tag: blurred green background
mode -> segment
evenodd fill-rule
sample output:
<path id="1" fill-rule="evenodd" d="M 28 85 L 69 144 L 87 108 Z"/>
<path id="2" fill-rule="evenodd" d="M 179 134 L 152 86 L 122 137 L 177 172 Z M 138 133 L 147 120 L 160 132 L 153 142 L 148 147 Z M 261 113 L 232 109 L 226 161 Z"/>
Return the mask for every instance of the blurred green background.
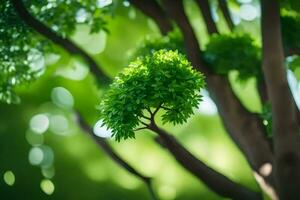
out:
<path id="1" fill-rule="evenodd" d="M 103 90 L 97 87 L 93 78 L 88 72 L 87 67 L 79 58 L 71 56 L 56 46 L 56 53 L 47 55 L 39 60 L 39 64 L 46 64 L 46 70 L 44 75 L 32 84 L 18 88 L 18 93 L 22 100 L 21 104 L 15 105 L 0 104 L 0 199 L 9 200 L 22 199 L 27 200 L 53 199 L 86 200 L 145 200 L 150 199 L 147 189 L 141 181 L 129 174 L 109 159 L 86 133 L 82 132 L 76 124 L 74 110 L 79 110 L 92 127 L 97 121 L 98 115 L 96 107 L 100 100 Z M 244 158 L 238 149 L 232 142 L 224 130 L 213 103 L 207 97 L 194 116 L 184 125 L 173 127 L 167 124 L 163 127 L 172 133 L 191 151 L 208 164 L 226 175 L 232 179 L 257 191 L 258 187 L 254 180 L 252 172 Z M 221 199 L 195 178 L 178 165 L 168 152 L 157 145 L 153 140 L 153 135 L 146 131 L 137 133 L 137 138 L 118 143 L 109 139 L 115 150 L 134 166 L 143 173 L 154 178 L 154 189 L 161 200 L 189 200 L 202 199 L 206 200 Z M 115 16 L 110 19 L 108 25 L 109 33 L 88 34 L 89 28 L 85 26 L 79 26 L 76 33 L 72 39 L 93 56 L 111 77 L 116 76 L 128 63 L 131 54 L 142 39 L 146 36 L 151 37 L 159 34 L 155 23 L 126 3 L 116 8 Z M 235 80 L 235 73 L 230 76 L 235 91 L 242 100 L 246 107 L 253 111 L 261 111 L 261 106 L 255 90 L 255 79 L 242 84 Z M 207 34 L 201 17 L 193 1 L 186 1 L 187 12 L 203 47 L 207 41 Z M 252 20 L 242 18 L 245 11 L 241 14 L 241 8 L 231 5 L 236 16 L 239 30 L 250 32 L 259 42 L 258 25 L 258 12 Z M 222 32 L 228 32 L 223 19 L 219 16 L 219 25 Z M 256 4 L 248 4 L 257 10 Z M 218 17 L 217 9 L 214 16 Z"/>

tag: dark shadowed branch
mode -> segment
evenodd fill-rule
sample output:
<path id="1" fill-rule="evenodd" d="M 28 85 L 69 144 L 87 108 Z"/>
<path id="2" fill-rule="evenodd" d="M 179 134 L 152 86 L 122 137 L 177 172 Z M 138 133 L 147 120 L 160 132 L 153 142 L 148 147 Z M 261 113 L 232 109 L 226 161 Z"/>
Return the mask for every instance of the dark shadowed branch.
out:
<path id="1" fill-rule="evenodd" d="M 25 6 L 23 1 L 21 0 L 11 0 L 12 3 L 15 9 L 15 10 L 22 20 L 30 27 L 37 32 L 57 45 L 61 46 L 64 49 L 69 53 L 74 55 L 78 55 L 82 57 L 87 63 L 89 67 L 91 72 L 96 76 L 98 81 L 102 84 L 106 84 L 109 83 L 110 79 L 101 69 L 94 59 L 83 50 L 75 44 L 68 39 L 62 37 L 58 35 L 48 27 L 44 24 L 32 16 L 28 11 Z"/>
<path id="2" fill-rule="evenodd" d="M 135 176 L 145 183 L 150 193 L 153 200 L 157 200 L 158 199 L 155 194 L 152 185 L 152 179 L 149 177 L 144 176 L 144 175 L 139 172 L 126 161 L 117 154 L 105 139 L 97 137 L 93 132 L 92 128 L 85 122 L 81 115 L 77 111 L 76 115 L 77 114 L 78 123 L 82 130 L 88 134 L 99 146 L 106 154 L 108 156 L 117 164 L 128 172 Z"/>
<path id="3" fill-rule="evenodd" d="M 234 23 L 233 23 L 229 8 L 227 0 L 218 0 L 218 3 L 224 17 L 229 29 L 232 31 L 233 31 L 234 27 Z"/>
<path id="4" fill-rule="evenodd" d="M 223 197 L 239 200 L 241 199 L 246 200 L 257 200 L 262 199 L 260 194 L 252 191 L 245 187 L 239 184 L 232 181 L 222 174 L 209 167 L 203 162 L 197 158 L 191 153 L 183 146 L 172 136 L 164 130 L 159 128 L 156 124 L 154 120 L 154 115 L 152 115 L 152 119 L 149 125 L 149 129 L 158 134 L 158 138 L 155 139 L 156 142 L 164 148 L 168 149 L 168 150 L 182 167 L 183 167 L 188 171 L 195 176 L 214 192 Z"/>
<path id="5" fill-rule="evenodd" d="M 198 0 L 196 1 L 200 9 L 204 19 L 207 30 L 210 35 L 218 32 L 216 24 L 213 19 L 211 11 L 211 8 L 209 4 L 208 0 Z"/>
<path id="6" fill-rule="evenodd" d="M 159 27 L 160 30 L 163 35 L 167 34 L 168 32 L 172 30 L 172 24 L 170 20 L 167 17 L 165 13 L 158 3 L 154 0 L 149 1 L 149 0 L 144 1 L 142 0 L 129 0 L 129 2 L 141 11 L 146 15 L 151 17 Z"/>

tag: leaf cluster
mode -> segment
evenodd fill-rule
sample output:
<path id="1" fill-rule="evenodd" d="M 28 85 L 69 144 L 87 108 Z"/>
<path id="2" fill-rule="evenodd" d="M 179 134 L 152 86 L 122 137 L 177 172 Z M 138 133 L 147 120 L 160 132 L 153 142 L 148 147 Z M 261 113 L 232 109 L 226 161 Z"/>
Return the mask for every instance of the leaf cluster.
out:
<path id="1" fill-rule="evenodd" d="M 137 49 L 133 54 L 132 58 L 143 57 L 149 55 L 150 55 L 156 51 L 163 49 L 164 50 L 170 50 L 177 51 L 182 54 L 185 54 L 184 43 L 183 38 L 179 30 L 175 29 L 174 31 L 169 32 L 166 36 L 160 37 L 148 37 L 144 38 L 137 48 Z"/>
<path id="2" fill-rule="evenodd" d="M 0 4 L 0 13 L 1 11 L 0 20 L 0 101 L 3 101 L 7 103 L 14 103 L 18 102 L 18 97 L 14 94 L 13 89 L 15 86 L 23 84 L 31 81 L 36 78 L 36 77 L 42 69 L 36 69 L 33 65 L 34 54 L 38 53 L 44 48 L 45 41 L 39 37 L 18 17 L 13 8 L 10 1 L 6 0 Z"/>
<path id="3" fill-rule="evenodd" d="M 134 128 L 138 127 L 144 118 L 144 113 L 152 108 L 157 109 L 162 109 L 166 112 L 161 116 L 164 123 L 169 122 L 176 124 L 185 122 L 189 116 L 193 114 L 193 108 L 197 106 L 199 101 L 201 100 L 200 89 L 204 87 L 204 79 L 203 75 L 193 70 L 191 65 L 185 57 L 176 51 L 158 50 L 147 56 L 141 57 L 130 63 L 129 67 L 115 79 L 113 83 L 102 100 L 100 106 L 101 117 L 105 125 L 111 129 L 117 141 L 124 139 L 135 137 Z"/>
<path id="4" fill-rule="evenodd" d="M 300 47 L 300 16 L 296 14 L 297 15 L 288 14 L 286 13 L 285 15 L 281 16 L 282 33 L 284 48 L 287 50 L 295 49 L 299 49 Z"/>
<path id="5" fill-rule="evenodd" d="M 42 37 L 24 23 L 22 19 L 21 20 L 13 7 L 10 0 L 3 0 L 0 5 L 0 85 L 0 101 L 3 101 L 7 103 L 17 103 L 19 100 L 18 96 L 13 92 L 14 87 L 16 86 L 25 84 L 35 79 L 43 73 L 44 67 L 37 67 L 37 62 L 41 62 L 44 59 L 43 54 L 50 51 L 53 51 L 53 47 L 50 41 Z M 101 29 L 105 29 L 106 22 L 104 17 L 109 11 L 109 6 L 102 7 L 97 0 L 68 0 L 64 1 L 60 0 L 23 0 L 27 8 L 35 18 L 36 18 L 47 25 L 58 34 L 64 37 L 69 36 L 74 32 L 77 24 L 86 24 L 91 26 L 91 32 L 97 32 Z M 85 19 L 82 21 L 78 21 L 78 13 L 81 14 Z"/>
<path id="6" fill-rule="evenodd" d="M 106 23 L 107 25 L 106 17 L 111 11 L 111 6 L 102 6 L 101 3 L 103 1 L 95 0 L 25 0 L 26 5 L 28 9 L 36 18 L 44 23 L 48 26 L 54 31 L 64 37 L 71 36 L 69 35 L 73 34 L 78 24 L 88 24 L 91 28 L 91 33 L 98 32 L 101 30 L 106 30 Z"/>
<path id="7" fill-rule="evenodd" d="M 238 78 L 240 81 L 244 81 L 252 77 L 262 78 L 261 67 L 261 63 L 260 48 L 255 44 L 253 40 L 250 36 L 246 34 L 240 35 L 233 34 L 231 35 L 213 35 L 210 40 L 206 47 L 204 54 L 204 59 L 209 65 L 212 71 L 218 74 L 227 76 L 230 71 L 235 70 L 239 72 Z"/>

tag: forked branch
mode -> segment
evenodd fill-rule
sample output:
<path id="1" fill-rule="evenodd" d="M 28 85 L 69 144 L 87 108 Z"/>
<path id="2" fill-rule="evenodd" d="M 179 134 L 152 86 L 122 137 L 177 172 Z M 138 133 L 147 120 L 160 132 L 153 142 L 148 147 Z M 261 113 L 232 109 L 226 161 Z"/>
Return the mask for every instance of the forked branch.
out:
<path id="1" fill-rule="evenodd" d="M 150 125 L 149 129 L 159 135 L 158 139 L 156 139 L 157 143 L 168 150 L 181 166 L 195 176 L 214 192 L 223 197 L 238 200 L 258 200 L 262 199 L 261 194 L 254 192 L 247 188 L 239 184 L 234 182 L 222 174 L 209 167 L 203 162 L 197 158 L 178 142 L 175 138 L 165 131 L 159 128 L 153 119 Z"/>

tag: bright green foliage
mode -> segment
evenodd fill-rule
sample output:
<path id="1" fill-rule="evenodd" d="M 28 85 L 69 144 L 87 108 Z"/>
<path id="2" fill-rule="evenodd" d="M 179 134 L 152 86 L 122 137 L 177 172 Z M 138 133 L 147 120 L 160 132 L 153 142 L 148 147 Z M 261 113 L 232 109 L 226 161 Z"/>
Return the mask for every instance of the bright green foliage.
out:
<path id="1" fill-rule="evenodd" d="M 283 39 L 283 43 L 286 50 L 297 49 L 299 49 L 300 47 L 300 16 L 298 15 L 285 15 L 281 17 L 282 31 Z"/>
<path id="2" fill-rule="evenodd" d="M 246 80 L 251 77 L 256 77 L 260 79 L 262 76 L 261 69 L 260 48 L 256 45 L 255 45 L 253 40 L 250 36 L 245 34 L 246 35 L 213 35 L 210 40 L 206 47 L 204 57 L 206 61 L 214 72 L 221 75 L 228 75 L 229 72 L 233 70 L 237 70 L 239 74 L 238 78 L 242 81 Z"/>
<path id="3" fill-rule="evenodd" d="M 43 22 L 53 30 L 59 34 L 64 37 L 68 36 L 74 32 L 77 24 L 88 24 L 91 28 L 91 32 L 98 32 L 102 29 L 105 29 L 106 22 L 105 17 L 111 10 L 111 6 L 103 4 L 103 1 L 95 0 L 32 0 L 25 0 L 26 5 L 32 14 L 38 19 Z"/>
<path id="4" fill-rule="evenodd" d="M 291 56 L 287 58 L 287 65 L 289 69 L 293 71 L 294 74 L 298 81 L 299 79 L 300 81 L 300 56 L 299 56 L 293 55 L 295 56 Z"/>
<path id="5" fill-rule="evenodd" d="M 43 54 L 52 50 L 50 41 L 49 41 L 42 37 L 24 23 L 22 19 L 20 19 L 9 0 L 3 0 L 0 5 L 0 73 L 0 101 L 3 101 L 7 103 L 17 103 L 19 100 L 18 96 L 13 92 L 14 87 L 32 81 L 44 72 L 44 59 Z M 105 23 L 104 16 L 109 10 L 109 6 L 101 5 L 100 1 L 94 0 L 78 0 L 74 1 L 68 0 L 64 1 L 58 0 L 24 0 L 24 2 L 33 16 L 47 25 L 60 35 L 65 37 L 71 35 L 75 30 L 76 24 L 86 24 L 91 26 L 91 32 L 96 32 L 101 29 L 105 29 Z"/>
<path id="6" fill-rule="evenodd" d="M 170 32 L 167 35 L 162 37 L 146 38 L 142 41 L 140 45 L 137 49 L 133 56 L 134 59 L 141 56 L 145 56 L 150 55 L 154 52 L 162 49 L 166 50 L 170 50 L 177 51 L 182 54 L 185 54 L 184 46 L 184 42 L 181 34 L 178 29 Z"/>
<path id="7" fill-rule="evenodd" d="M 117 77 L 106 94 L 100 105 L 101 117 L 106 125 L 111 128 L 117 141 L 121 139 L 134 138 L 134 128 L 138 127 L 143 114 L 146 109 L 163 107 L 165 111 L 162 117 L 164 123 L 169 122 L 176 124 L 185 122 L 189 116 L 193 114 L 193 108 L 196 107 L 201 99 L 200 90 L 204 85 L 204 79 L 203 75 L 193 70 L 191 65 L 183 55 L 175 51 L 160 50 L 155 52 L 151 55 L 143 57 L 139 57 L 136 61 L 130 63 L 129 67 L 124 70 L 124 72 Z"/>
<path id="8" fill-rule="evenodd" d="M 36 77 L 43 69 L 41 68 L 37 68 L 35 64 L 33 63 L 37 57 L 40 53 L 40 51 L 43 47 L 43 41 L 31 31 L 31 29 L 24 24 L 19 18 L 14 11 L 9 1 L 5 1 L 0 4 L 0 13 L 1 11 L 0 20 L 0 73 L 0 100 L 9 103 L 13 103 L 18 102 L 18 98 L 12 91 L 13 87 L 28 82 Z"/>

